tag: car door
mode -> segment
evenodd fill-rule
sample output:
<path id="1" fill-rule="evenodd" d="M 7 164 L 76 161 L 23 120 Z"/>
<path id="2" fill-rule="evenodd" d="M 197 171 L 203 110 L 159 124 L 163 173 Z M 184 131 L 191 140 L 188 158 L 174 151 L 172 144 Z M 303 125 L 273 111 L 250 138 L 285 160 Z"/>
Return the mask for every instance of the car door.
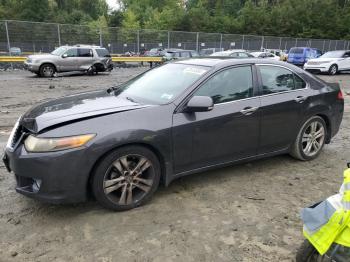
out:
<path id="1" fill-rule="evenodd" d="M 78 51 L 77 68 L 77 70 L 86 70 L 92 66 L 93 62 L 93 50 L 89 48 L 79 48 Z"/>
<path id="2" fill-rule="evenodd" d="M 256 80 L 254 68 L 250 65 L 244 66 L 228 68 L 217 73 L 195 90 L 192 96 L 210 96 L 214 102 L 213 110 L 206 112 L 187 113 L 181 111 L 173 115 L 173 137 L 174 159 L 174 172 L 179 173 L 189 170 L 223 163 L 256 155 L 259 136 L 259 109 L 260 103 L 259 98 L 255 96 L 256 92 Z"/>
<path id="3" fill-rule="evenodd" d="M 345 52 L 340 61 L 338 61 L 339 70 L 350 70 L 350 52 L 348 51 L 349 52 Z"/>
<path id="4" fill-rule="evenodd" d="M 78 69 L 76 68 L 78 53 L 77 48 L 70 48 L 61 56 L 57 63 L 58 63 L 58 65 L 59 71 L 63 72 L 68 71 L 73 71 Z"/>
<path id="5" fill-rule="evenodd" d="M 261 134 L 259 148 L 259 154 L 268 153 L 286 149 L 294 140 L 299 129 L 300 121 L 302 118 L 302 112 L 308 98 L 306 88 L 306 84 L 303 79 L 288 69 L 277 65 L 258 65 L 259 78 L 260 82 L 261 106 Z"/>

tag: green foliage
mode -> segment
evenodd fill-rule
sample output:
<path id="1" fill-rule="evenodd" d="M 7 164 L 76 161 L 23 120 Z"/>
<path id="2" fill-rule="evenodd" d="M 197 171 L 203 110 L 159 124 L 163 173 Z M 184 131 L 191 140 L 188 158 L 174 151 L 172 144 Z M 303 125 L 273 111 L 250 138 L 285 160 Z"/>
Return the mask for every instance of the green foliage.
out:
<path id="1" fill-rule="evenodd" d="M 128 28 L 136 30 L 141 29 L 176 30 L 244 34 L 257 34 L 283 36 L 343 39 L 350 39 L 350 0 L 115 0 L 120 6 L 119 10 L 109 11 L 105 0 L 0 0 L 0 19 L 10 19 L 79 24 L 87 24 L 93 28 L 97 25 Z"/>

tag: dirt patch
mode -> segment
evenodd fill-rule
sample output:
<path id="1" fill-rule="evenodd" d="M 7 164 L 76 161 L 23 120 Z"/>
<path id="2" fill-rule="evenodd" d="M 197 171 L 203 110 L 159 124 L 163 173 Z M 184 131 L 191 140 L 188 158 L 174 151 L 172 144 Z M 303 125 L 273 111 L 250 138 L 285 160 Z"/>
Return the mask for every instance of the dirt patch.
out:
<path id="1" fill-rule="evenodd" d="M 339 188 L 346 162 L 350 160 L 350 94 L 350 75 L 344 74 L 333 77 L 321 76 L 328 81 L 339 82 L 343 88 L 346 104 L 344 119 L 339 133 L 325 149 L 318 159 L 311 162 L 299 162 L 287 156 L 280 156 L 190 176 L 176 180 L 167 188 L 161 187 L 149 204 L 131 211 L 120 213 L 114 213 L 103 209 L 95 202 L 64 206 L 49 205 L 21 196 L 14 191 L 15 182 L 12 174 L 8 174 L 1 162 L 0 165 L 0 261 L 256 261 L 291 261 L 302 240 L 302 226 L 298 215 L 301 208 L 335 193 Z M 118 69 L 111 73 L 94 76 L 77 75 L 45 79 L 39 78 L 25 71 L 0 72 L 0 149 L 4 146 L 13 125 L 20 114 L 39 101 L 79 92 L 104 88 L 123 82 L 149 68 L 140 68 Z"/>

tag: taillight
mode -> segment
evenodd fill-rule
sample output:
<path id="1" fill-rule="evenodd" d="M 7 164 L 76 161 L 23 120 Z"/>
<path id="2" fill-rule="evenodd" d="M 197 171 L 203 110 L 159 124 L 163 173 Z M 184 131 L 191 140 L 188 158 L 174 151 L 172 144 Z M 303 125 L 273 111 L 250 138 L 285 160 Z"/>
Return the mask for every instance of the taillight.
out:
<path id="1" fill-rule="evenodd" d="M 344 100 L 344 98 L 343 94 L 341 90 L 340 89 L 337 95 L 337 99 L 340 100 Z"/>

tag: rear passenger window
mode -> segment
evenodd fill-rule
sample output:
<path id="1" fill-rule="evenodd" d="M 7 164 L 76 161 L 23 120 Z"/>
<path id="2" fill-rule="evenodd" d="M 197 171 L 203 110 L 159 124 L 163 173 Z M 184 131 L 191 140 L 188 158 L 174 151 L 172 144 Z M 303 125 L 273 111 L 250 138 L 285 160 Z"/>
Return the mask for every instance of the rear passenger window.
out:
<path id="1" fill-rule="evenodd" d="M 210 96 L 213 100 L 214 104 L 217 104 L 252 97 L 253 95 L 253 91 L 252 72 L 250 66 L 246 66 L 244 67 L 237 67 L 225 70 L 220 72 L 211 78 L 200 87 L 195 93 L 196 96 Z"/>
<path id="2" fill-rule="evenodd" d="M 91 49 L 87 49 L 81 48 L 82 49 L 78 49 L 79 58 L 80 57 L 92 57 L 93 55 L 93 54 Z"/>
<path id="3" fill-rule="evenodd" d="M 306 87 L 306 84 L 304 80 L 298 76 L 299 75 L 294 74 L 295 88 L 293 89 L 302 89 Z"/>
<path id="4" fill-rule="evenodd" d="M 306 84 L 302 79 L 289 70 L 284 68 L 273 66 L 259 66 L 260 71 L 262 80 L 262 90 L 263 94 L 270 94 L 287 91 L 298 89 L 305 88 Z"/>

